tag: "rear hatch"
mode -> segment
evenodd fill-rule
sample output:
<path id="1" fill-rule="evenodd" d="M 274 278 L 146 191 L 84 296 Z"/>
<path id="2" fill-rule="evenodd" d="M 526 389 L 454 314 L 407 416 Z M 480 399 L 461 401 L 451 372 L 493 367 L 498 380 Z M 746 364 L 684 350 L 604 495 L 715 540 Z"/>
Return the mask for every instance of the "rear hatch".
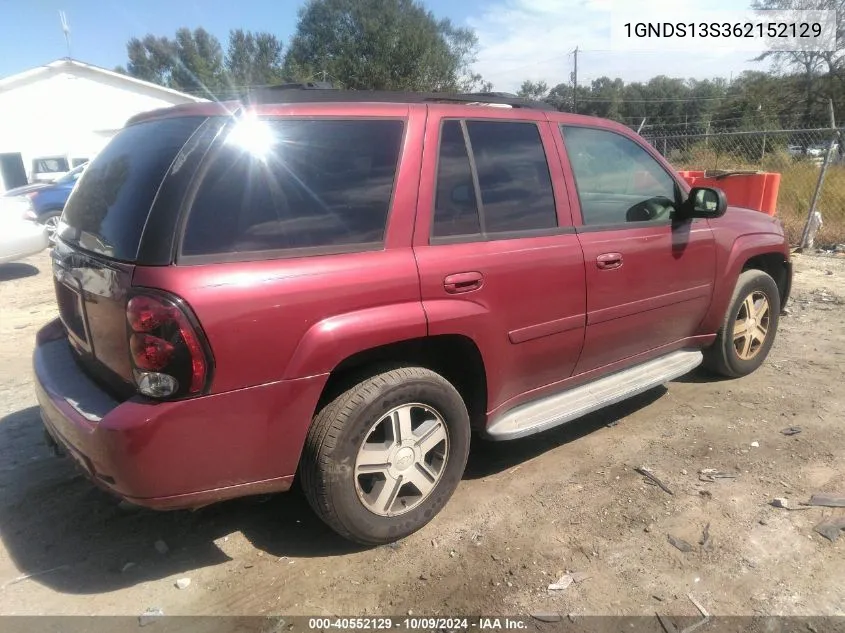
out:
<path id="1" fill-rule="evenodd" d="M 67 202 L 59 228 L 57 244 L 53 251 L 53 265 L 56 294 L 60 316 L 79 359 L 88 372 L 122 396 L 134 392 L 126 320 L 126 305 L 143 232 L 162 181 L 180 150 L 203 121 L 205 117 L 180 117 L 144 121 L 124 128 L 88 166 Z"/>

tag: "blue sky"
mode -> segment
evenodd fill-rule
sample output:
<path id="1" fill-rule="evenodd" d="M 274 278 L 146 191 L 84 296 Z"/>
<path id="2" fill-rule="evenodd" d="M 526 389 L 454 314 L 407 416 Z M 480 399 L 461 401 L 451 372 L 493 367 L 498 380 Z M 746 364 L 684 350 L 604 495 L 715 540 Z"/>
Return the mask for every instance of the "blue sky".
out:
<path id="1" fill-rule="evenodd" d="M 750 53 L 626 53 L 609 51 L 609 0 L 423 0 L 438 17 L 449 17 L 458 25 L 472 26 L 481 38 L 476 68 L 500 90 L 515 90 L 523 79 L 545 80 L 551 85 L 569 80 L 572 64 L 571 50 L 577 45 L 584 51 L 579 57 L 579 83 L 605 75 L 631 81 L 645 80 L 657 74 L 702 78 L 736 74 L 747 68 L 764 68 L 749 61 Z M 57 11 L 64 10 L 70 23 L 72 56 L 82 61 L 109 68 L 126 63 L 125 44 L 129 38 L 150 33 L 171 36 L 178 27 L 205 27 L 224 43 L 230 28 L 271 31 L 287 42 L 295 28 L 297 10 L 305 0 L 8 0 L 0 0 L 0 78 L 66 56 L 66 49 Z M 627 4 L 642 3 L 652 8 L 657 4 L 701 6 L 691 0 L 627 0 Z M 737 9 L 736 0 L 710 0 L 709 9 Z"/>

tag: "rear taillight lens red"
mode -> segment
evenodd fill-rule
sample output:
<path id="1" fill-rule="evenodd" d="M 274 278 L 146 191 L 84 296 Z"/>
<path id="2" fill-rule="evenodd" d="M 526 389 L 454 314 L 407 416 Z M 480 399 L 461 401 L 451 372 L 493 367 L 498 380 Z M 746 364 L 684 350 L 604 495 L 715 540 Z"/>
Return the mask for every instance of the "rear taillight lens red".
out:
<path id="1" fill-rule="evenodd" d="M 175 347 L 169 342 L 154 335 L 133 333 L 130 337 L 130 348 L 134 364 L 138 369 L 156 371 L 165 370 L 172 360 Z"/>
<path id="2" fill-rule="evenodd" d="M 203 392 L 207 384 L 210 370 L 210 357 L 198 326 L 184 303 L 175 297 L 158 293 L 136 295 L 129 300 L 126 310 L 130 352 L 136 385 L 141 393 L 155 398 L 171 398 L 198 394 Z"/>

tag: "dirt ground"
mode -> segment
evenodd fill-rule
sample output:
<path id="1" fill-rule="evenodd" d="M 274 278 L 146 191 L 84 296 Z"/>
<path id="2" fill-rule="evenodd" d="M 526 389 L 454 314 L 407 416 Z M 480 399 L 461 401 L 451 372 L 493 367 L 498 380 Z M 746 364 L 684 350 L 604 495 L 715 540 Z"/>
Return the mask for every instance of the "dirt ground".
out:
<path id="1" fill-rule="evenodd" d="M 44 442 L 32 387 L 30 358 L 36 329 L 55 314 L 48 255 L 43 254 L 0 269 L 0 614 L 138 614 L 154 606 L 169 614 L 299 614 L 316 615 L 407 614 L 579 614 L 654 615 L 655 611 L 695 616 L 688 592 L 713 614 L 845 615 L 845 536 L 833 544 L 812 530 L 824 518 L 845 511 L 817 508 L 790 511 L 769 506 L 771 499 L 784 496 L 797 505 L 819 491 L 845 493 L 845 259 L 797 255 L 794 297 L 769 360 L 752 377 L 718 382 L 698 372 L 623 404 L 542 435 L 512 443 L 474 443 L 465 479 L 441 515 L 424 529 L 396 545 L 362 550 L 342 541 L 315 519 L 300 494 L 236 501 L 194 512 L 131 511 L 88 483 L 69 461 L 53 457 Z M 568 570 L 589 576 L 561 591 L 548 591 L 547 586 Z M 675 494 L 645 483 L 634 467 L 648 465 Z M 699 470 L 711 468 L 736 476 L 701 482 Z M 693 549 L 684 553 L 669 543 L 668 535 L 687 541 Z M 699 544 L 706 525 L 711 536 L 707 548 Z M 801 433 L 787 437 L 781 430 L 800 425 Z M 191 585 L 180 591 L 173 583 L 187 577 Z"/>

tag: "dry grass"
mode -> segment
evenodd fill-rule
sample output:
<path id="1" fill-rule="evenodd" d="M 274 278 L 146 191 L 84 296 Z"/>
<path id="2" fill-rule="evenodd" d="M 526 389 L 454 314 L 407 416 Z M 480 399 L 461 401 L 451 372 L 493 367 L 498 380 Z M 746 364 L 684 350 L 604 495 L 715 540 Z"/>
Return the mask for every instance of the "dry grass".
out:
<path id="1" fill-rule="evenodd" d="M 781 173 L 781 182 L 778 198 L 777 213 L 783 224 L 792 243 L 797 244 L 800 240 L 821 167 L 812 161 L 794 159 L 785 152 L 772 152 L 765 155 L 762 160 L 755 161 L 736 153 L 719 153 L 711 149 L 699 146 L 671 157 L 674 165 L 680 170 L 709 169 L 751 169 Z M 817 208 L 822 213 L 823 225 L 815 237 L 815 246 L 826 248 L 845 243 L 845 163 L 839 162 L 829 166 Z"/>

